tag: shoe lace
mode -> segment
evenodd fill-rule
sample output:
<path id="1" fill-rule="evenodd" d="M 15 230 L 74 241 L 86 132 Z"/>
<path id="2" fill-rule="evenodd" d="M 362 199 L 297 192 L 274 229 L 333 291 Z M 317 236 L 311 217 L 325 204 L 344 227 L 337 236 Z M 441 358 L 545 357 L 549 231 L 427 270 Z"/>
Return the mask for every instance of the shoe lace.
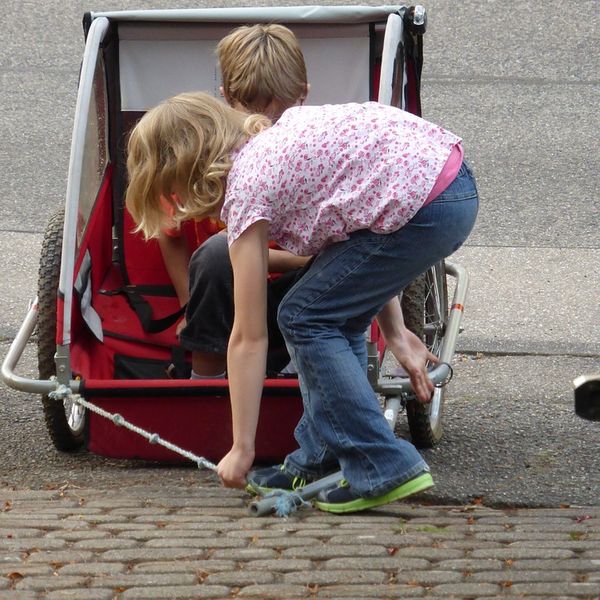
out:
<path id="1" fill-rule="evenodd" d="M 295 490 L 299 488 L 301 488 L 305 486 L 307 482 L 305 478 L 298 477 L 294 477 L 292 480 L 292 489 Z"/>
<path id="2" fill-rule="evenodd" d="M 298 476 L 294 476 L 291 481 L 291 488 L 294 490 L 304 487 L 307 483 L 306 479 Z M 287 471 L 284 464 L 282 464 L 279 469 L 284 474 L 288 475 Z"/>

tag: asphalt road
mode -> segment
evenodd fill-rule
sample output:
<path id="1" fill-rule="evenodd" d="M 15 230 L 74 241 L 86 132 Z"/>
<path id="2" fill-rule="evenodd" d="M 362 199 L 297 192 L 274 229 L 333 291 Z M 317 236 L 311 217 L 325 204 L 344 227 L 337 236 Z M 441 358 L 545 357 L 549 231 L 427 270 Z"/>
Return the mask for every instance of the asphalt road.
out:
<path id="1" fill-rule="evenodd" d="M 600 307 L 598 302 L 600 246 L 598 223 L 600 99 L 600 12 L 594 0 L 579 2 L 575 10 L 559 1 L 526 0 L 513 8 L 501 2 L 435 0 L 429 3 L 423 88 L 423 114 L 462 135 L 478 179 L 482 203 L 479 221 L 466 247 L 456 257 L 472 274 L 465 324 L 445 418 L 446 434 L 437 449 L 425 452 L 437 482 L 430 499 L 452 503 L 481 498 L 485 503 L 509 505 L 597 504 L 600 493 L 600 424 L 582 422 L 573 415 L 571 381 L 581 373 L 600 371 Z M 83 49 L 81 18 L 84 11 L 140 7 L 132 2 L 4 1 L 0 62 L 0 186 L 0 246 L 5 266 L 0 295 L 0 350 L 4 354 L 25 313 L 27 302 L 34 294 L 39 247 L 44 224 L 64 198 L 78 71 Z M 169 483 L 204 481 L 211 476 L 193 469 L 160 467 L 107 460 L 87 454 L 62 455 L 53 450 L 44 429 L 38 398 L 1 387 L 0 396 L 0 484 L 41 487 L 69 484 L 119 487 L 151 478 Z M 34 374 L 33 344 L 23 362 L 20 372 Z M 199 6 L 197 2 L 181 1 L 179 7 Z M 154 7 L 170 7 L 168 2 L 154 2 Z"/>

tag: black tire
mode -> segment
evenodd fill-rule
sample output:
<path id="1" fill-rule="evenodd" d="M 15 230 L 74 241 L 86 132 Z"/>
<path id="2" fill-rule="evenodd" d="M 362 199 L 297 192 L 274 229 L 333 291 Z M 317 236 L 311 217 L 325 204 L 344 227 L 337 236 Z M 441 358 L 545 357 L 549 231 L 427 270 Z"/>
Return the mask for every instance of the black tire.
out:
<path id="1" fill-rule="evenodd" d="M 433 354 L 439 356 L 441 344 L 445 332 L 448 316 L 448 295 L 445 266 L 443 260 L 412 282 L 404 291 L 402 298 L 402 306 L 406 327 L 422 339 Z M 406 411 L 411 438 L 414 445 L 420 448 L 429 448 L 441 439 L 443 431 L 442 417 L 446 392 L 446 387 L 436 388 L 431 403 L 424 404 L 415 399 L 408 401 Z"/>
<path id="2" fill-rule="evenodd" d="M 55 365 L 57 314 L 56 307 L 60 275 L 62 242 L 64 222 L 64 210 L 60 210 L 52 216 L 45 230 L 42 246 L 38 276 L 38 306 L 37 337 L 38 370 L 40 379 L 48 379 L 56 373 Z M 52 399 L 45 394 L 42 398 L 43 411 L 47 428 L 54 445 L 59 451 L 73 452 L 82 446 L 84 439 L 85 413 L 84 409 L 68 400 L 62 401 Z"/>

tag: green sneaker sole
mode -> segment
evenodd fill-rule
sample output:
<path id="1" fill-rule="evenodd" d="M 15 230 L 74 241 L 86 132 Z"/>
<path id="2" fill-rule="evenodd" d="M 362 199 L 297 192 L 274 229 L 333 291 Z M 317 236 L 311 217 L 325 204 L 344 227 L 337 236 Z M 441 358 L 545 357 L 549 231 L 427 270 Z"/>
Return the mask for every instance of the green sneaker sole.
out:
<path id="1" fill-rule="evenodd" d="M 341 513 L 358 512 L 386 504 L 398 500 L 405 498 L 433 487 L 434 483 L 430 473 L 423 473 L 423 474 L 410 480 L 407 482 L 380 496 L 372 498 L 360 498 L 344 503 L 330 503 L 315 501 L 315 506 L 322 511 L 334 513 Z"/>

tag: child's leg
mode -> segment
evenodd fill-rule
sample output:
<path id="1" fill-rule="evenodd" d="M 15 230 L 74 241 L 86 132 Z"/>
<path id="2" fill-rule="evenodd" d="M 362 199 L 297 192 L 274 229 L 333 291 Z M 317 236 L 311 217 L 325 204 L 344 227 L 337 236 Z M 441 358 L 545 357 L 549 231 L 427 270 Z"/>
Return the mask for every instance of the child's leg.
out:
<path id="1" fill-rule="evenodd" d="M 352 235 L 350 240 L 331 246 L 317 258 L 309 270 L 280 305 L 279 322 L 301 380 L 304 405 L 304 415 L 295 432 L 300 448 L 285 459 L 286 468 L 295 475 L 310 476 L 323 469 L 323 461 L 337 458 L 346 478 L 360 496 L 376 496 L 425 470 L 427 466 L 413 446 L 407 442 L 396 438 L 384 418 L 378 401 L 369 382 L 361 359 L 355 353 L 358 346 L 364 346 L 364 334 L 369 323 L 386 301 L 402 288 L 403 282 L 395 283 L 393 291 L 385 290 L 371 279 L 370 265 L 386 243 L 386 237 L 362 231 Z"/>
<path id="2" fill-rule="evenodd" d="M 219 375 L 225 373 L 227 345 L 233 322 L 233 278 L 226 236 L 222 235 L 214 235 L 204 242 L 192 255 L 189 265 L 189 283 L 190 295 L 186 311 L 186 325 L 180 335 L 180 341 L 185 348 L 192 351 L 193 369 L 199 375 Z"/>
<path id="3" fill-rule="evenodd" d="M 424 270 L 456 250 L 465 240 L 473 225 L 477 210 L 477 195 L 469 173 L 462 168 L 459 182 L 438 199 L 420 211 L 410 223 L 394 234 L 379 235 L 366 231 L 355 232 L 348 241 L 330 246 L 318 256 L 306 274 L 290 291 L 280 306 L 279 322 L 302 379 L 305 414 L 295 434 L 302 449 L 286 457 L 286 467 L 295 474 L 306 474 L 320 469 L 323 457 L 336 456 L 352 489 L 360 496 L 372 498 L 386 493 L 426 469 L 426 465 L 412 444 L 396 438 L 387 424 L 366 376 L 363 359 L 364 332 L 381 307 Z"/>
<path id="4" fill-rule="evenodd" d="M 227 347 L 233 323 L 234 314 L 233 295 L 233 275 L 226 236 L 221 234 L 210 237 L 193 253 L 189 265 L 189 299 L 186 311 L 186 325 L 180 333 L 180 340 L 184 348 L 192 352 L 192 368 L 197 375 L 214 376 L 225 374 Z M 289 357 L 279 330 L 276 318 L 277 308 L 281 298 L 295 277 L 295 272 L 290 272 L 281 276 L 281 278 L 269 284 L 268 293 L 268 312 L 269 344 L 268 367 L 269 372 L 277 372 L 289 363 Z"/>

